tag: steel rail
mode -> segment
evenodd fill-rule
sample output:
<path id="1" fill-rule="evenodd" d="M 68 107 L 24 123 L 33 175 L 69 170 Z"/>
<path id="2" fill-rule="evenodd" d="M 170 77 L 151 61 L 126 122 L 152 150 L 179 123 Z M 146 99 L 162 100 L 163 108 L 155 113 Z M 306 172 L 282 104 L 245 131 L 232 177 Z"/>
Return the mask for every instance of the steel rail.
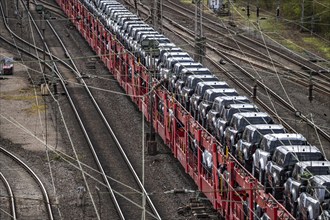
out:
<path id="1" fill-rule="evenodd" d="M 310 85 L 310 77 L 305 74 L 306 73 L 301 72 L 293 71 L 274 61 L 272 62 L 268 61 L 267 60 L 268 64 L 273 64 L 278 67 L 279 67 L 285 71 L 290 71 L 291 73 L 296 75 L 298 77 L 289 77 L 288 79 L 295 82 L 298 81 L 306 86 Z M 261 65 L 253 61 L 248 60 L 248 59 L 231 53 L 224 50 L 220 50 L 218 47 L 216 50 L 217 50 L 228 56 L 230 56 L 248 63 L 259 68 L 273 73 L 277 73 L 274 69 L 274 68 Z M 313 81 L 314 85 L 314 90 L 318 92 L 322 93 L 326 95 L 330 95 L 330 90 L 328 84 L 329 84 L 327 81 L 319 79 L 314 77 Z M 181 29 L 183 29 L 192 36 L 189 38 L 194 39 L 193 35 L 194 35 L 193 31 L 181 25 L 174 21 L 170 18 L 163 16 L 163 18 L 169 20 L 169 23 Z M 268 58 L 270 57 L 266 56 L 253 48 L 248 46 L 241 42 L 237 41 L 239 43 L 243 46 L 247 47 L 249 49 L 261 54 L 261 55 L 266 57 Z M 208 47 L 213 51 L 214 51 L 215 47 L 210 45 L 211 44 L 207 44 Z M 245 54 L 253 57 L 256 58 L 256 57 L 257 56 L 246 53 Z M 210 39 L 208 41 L 214 42 L 219 45 L 219 42 L 215 42 L 214 40 Z M 177 12 L 182 14 L 184 15 L 185 14 L 177 10 Z M 265 59 L 259 58 L 257 57 L 258 60 L 263 60 Z M 298 78 L 300 76 L 304 77 L 302 79 Z M 174 30 L 168 29 L 172 32 Z M 226 45 L 224 45 L 224 47 L 229 47 Z M 232 50 L 237 50 L 234 48 L 232 48 Z M 144 9 L 147 6 L 143 6 Z"/>
<path id="2" fill-rule="evenodd" d="M 161 218 L 151 199 L 143 185 L 140 179 L 131 163 L 128 158 L 127 155 L 124 150 L 116 136 L 114 132 L 103 113 L 97 102 L 94 98 L 89 88 L 83 79 L 81 77 L 81 82 L 89 95 L 95 106 L 98 111 L 111 135 L 115 141 L 119 150 L 124 158 L 126 163 L 131 171 L 139 186 L 143 192 L 146 196 L 147 201 L 154 213 L 158 219 L 162 219 Z M 68 51 L 65 49 L 68 56 L 69 57 L 72 64 L 77 72 L 79 73 L 79 71 Z M 61 44 L 64 45 L 62 41 L 61 40 Z"/>
<path id="3" fill-rule="evenodd" d="M 253 43 L 256 44 L 261 47 L 266 48 L 270 51 L 288 60 L 290 60 L 290 62 L 294 63 L 299 66 L 303 67 L 313 72 L 319 72 L 314 69 L 308 66 L 303 63 L 296 60 L 280 52 L 269 46 L 266 47 L 265 45 L 257 41 L 251 39 L 245 36 L 240 34 L 238 36 L 236 32 L 226 27 L 224 27 L 218 23 L 204 16 L 203 19 L 221 28 L 223 28 L 230 32 L 233 35 L 243 38 L 243 39 Z M 317 67 L 322 70 L 326 70 L 321 66 L 317 65 L 313 63 L 312 63 L 305 58 L 297 54 L 294 55 L 297 57 L 298 57 L 306 62 L 307 62 L 315 67 Z M 182 9 L 189 12 L 189 13 L 193 13 L 195 12 L 191 11 L 188 9 L 170 0 L 167 1 L 171 3 Z M 224 35 L 225 36 L 228 38 L 230 38 L 228 36 Z M 240 43 L 243 45 L 243 44 L 241 41 Z M 288 50 L 287 48 L 284 49 Z M 168 6 L 168 7 L 172 8 L 169 6 Z M 293 53 L 290 51 L 289 51 L 289 52 Z M 173 11 L 173 6 L 172 9 Z"/>
<path id="4" fill-rule="evenodd" d="M 41 62 L 45 62 L 42 60 L 41 60 L 35 55 L 20 47 L 17 47 L 17 46 L 6 39 L 4 37 L 0 36 L 0 40 L 1 39 L 8 44 L 14 47 L 15 47 L 26 54 L 38 60 L 38 58 Z M 58 77 L 59 77 L 66 94 L 67 94 L 70 104 L 74 110 L 75 114 L 78 114 L 77 110 L 75 109 L 74 104 L 66 88 L 66 82 L 62 77 L 61 75 L 58 75 L 57 71 L 56 73 Z M 70 65 L 54 55 L 52 56 L 56 58 L 56 62 L 57 61 L 61 63 L 76 73 L 76 69 L 75 71 Z M 6 24 L 7 29 L 18 39 L 24 43 L 30 46 L 32 46 L 33 45 L 18 36 L 13 32 L 10 29 Z M 151 201 L 151 200 L 147 193 L 145 189 L 144 188 L 143 192 L 147 195 L 148 203 L 152 202 Z M 46 66 L 50 69 L 53 68 L 46 62 L 45 61 Z M 156 213 L 158 219 L 161 219 L 157 211 L 157 215 Z M 38 51 L 42 51 L 43 50 L 37 47 L 36 47 Z M 139 185 L 142 185 L 141 182 L 142 181 L 139 181 Z M 49 53 L 47 53 L 48 56 L 52 55 Z M 133 165 L 129 166 L 132 167 L 132 166 Z M 154 207 L 154 205 L 151 206 Z"/>
<path id="5" fill-rule="evenodd" d="M 93 96 L 89 88 L 85 82 L 81 77 L 80 80 L 89 95 L 95 106 L 102 119 L 105 124 L 111 135 L 114 139 L 117 145 L 117 146 L 125 160 L 126 163 L 131 171 L 139 186 L 143 192 L 146 196 L 147 201 L 157 218 L 157 219 L 161 219 L 161 218 L 151 199 L 143 185 L 136 172 L 134 168 L 128 158 L 124 150 L 116 136 L 113 130 L 107 120 L 97 102 Z M 79 70 L 76 65 L 69 52 L 66 48 L 63 42 L 54 29 L 49 21 L 47 21 L 52 30 L 57 37 L 65 51 L 67 56 L 69 57 L 70 61 L 74 67 L 74 68 L 78 74 L 79 78 L 81 75 L 79 72 Z M 119 208 L 119 205 L 117 201 L 118 206 Z"/>
<path id="6" fill-rule="evenodd" d="M 61 76 L 60 72 L 55 62 L 55 67 L 57 71 L 56 74 L 61 80 L 60 79 L 63 89 L 64 87 L 65 93 L 66 93 L 71 106 L 76 116 L 88 144 L 98 168 L 110 194 L 110 196 L 116 209 L 118 215 L 119 215 L 120 219 L 125 219 L 125 218 L 116 198 L 115 194 L 110 184 L 103 168 L 96 152 L 93 144 L 90 137 L 89 136 L 86 128 L 83 122 L 71 97 L 70 93 L 66 87 L 63 76 Z M 48 20 L 47 23 L 48 25 L 59 41 L 70 61 L 73 65 L 74 69 L 74 73 L 81 81 L 81 75 L 78 70 L 70 55 L 61 39 L 59 37 L 57 33 Z M 40 31 L 31 14 L 29 12 L 29 15 L 34 24 L 48 51 L 50 55 L 51 53 L 46 42 L 44 38 L 41 34 Z"/>
<path id="7" fill-rule="evenodd" d="M 75 113 L 76 116 L 79 123 L 82 128 L 84 134 L 87 140 L 89 140 L 89 143 L 91 143 L 91 142 L 86 131 L 86 129 L 84 129 L 84 126 L 81 119 L 80 118 L 77 109 L 76 109 L 72 99 L 69 92 L 66 87 L 66 84 L 64 80 L 60 74 L 60 72 L 57 67 L 56 63 L 55 62 L 55 67 L 56 69 L 55 73 L 59 78 L 63 88 L 66 94 L 70 104 L 72 108 Z M 49 54 L 52 60 L 52 55 L 49 51 Z M 40 58 L 34 55 L 32 55 L 38 59 Z M 67 65 L 69 65 L 64 62 L 62 63 Z M 6 24 L 7 28 L 10 28 L 7 26 Z M 31 17 L 30 13 L 29 14 Z M 40 35 L 40 30 L 39 33 Z M 30 52 L 29 54 L 31 54 Z"/>
<path id="8" fill-rule="evenodd" d="M 7 29 L 12 35 L 13 36 L 20 41 L 29 46 L 36 49 L 37 51 L 42 52 L 43 52 L 43 49 L 36 46 L 20 37 L 13 31 L 10 28 L 4 17 L 3 9 L 2 9 L 1 9 L 3 17 L 4 23 Z M 71 66 L 62 59 L 61 59 L 58 57 L 53 55 L 48 52 L 46 52 L 46 56 L 47 54 L 50 58 L 52 57 L 56 59 L 51 61 L 58 61 L 60 62 L 67 67 L 74 71 Z M 39 34 L 41 34 L 40 32 L 39 30 Z M 4 39 L 6 38 L 1 38 Z M 2 8 L 2 4 L 1 7 Z M 0 37 L 2 37 L 1 35 Z"/>
<path id="9" fill-rule="evenodd" d="M 244 52 L 244 55 L 247 56 L 252 57 L 260 61 L 266 62 L 269 64 L 277 66 L 277 67 L 286 69 L 285 67 L 276 61 L 269 61 L 269 56 L 266 55 L 258 50 L 239 41 L 236 41 L 239 45 L 248 49 L 257 54 L 265 58 L 262 58 L 250 53 L 251 52 Z M 219 41 L 208 39 L 208 41 L 215 43 L 218 45 L 240 53 L 242 50 L 233 47 L 219 42 Z M 222 32 L 215 30 L 211 27 L 203 23 L 203 26 L 210 30 L 215 32 L 223 36 L 222 38 L 229 38 L 228 35 L 222 33 Z M 178 10 L 177 10 L 172 7 L 165 4 L 162 5 L 164 6 L 171 9 L 171 10 L 175 10 L 176 12 L 188 17 L 189 19 L 189 16 Z M 170 1 L 173 5 L 174 4 L 181 8 L 181 6 L 175 3 L 173 3 Z M 187 10 L 189 9 L 184 9 Z M 203 19 L 205 18 L 204 16 Z"/>
<path id="10" fill-rule="evenodd" d="M 13 192 L 10 185 L 5 177 L 1 171 L 0 173 L 0 177 L 3 182 L 4 183 L 9 195 L 10 201 L 10 209 L 11 215 L 10 217 L 14 220 L 18 219 L 17 218 L 16 209 L 15 199 L 13 193 Z"/>
<path id="11" fill-rule="evenodd" d="M 294 56 L 298 57 L 304 61 L 297 63 L 298 61 L 283 53 L 274 48 L 270 45 L 266 47 L 265 45 L 257 41 L 247 37 L 239 34 L 229 29 L 228 30 L 231 34 L 243 39 L 251 43 L 254 43 L 275 53 L 277 55 L 303 68 L 308 68 L 305 64 L 307 61 L 309 64 L 320 68 L 320 71 L 317 73 L 321 76 L 313 77 L 313 81 L 315 86 L 315 90 L 326 95 L 330 95 L 329 84 L 329 77 L 325 75 L 322 71 L 330 72 L 325 70 L 325 68 L 315 64 L 309 61 L 305 58 L 297 54 L 293 54 Z M 300 71 L 294 71 L 282 65 L 277 64 L 274 60 L 268 62 L 285 70 L 290 72 L 290 73 L 303 78 L 304 82 L 303 83 L 308 86 L 310 83 L 310 74 Z M 240 41 L 236 40 L 237 44 L 239 44 L 244 47 L 250 50 L 254 51 L 269 59 L 269 57 L 264 54 L 257 51 L 253 48 Z M 222 35 L 226 38 L 229 38 L 229 36 L 213 29 L 204 23 L 204 26 Z M 219 27 L 224 28 L 220 25 L 212 20 L 205 17 L 205 21 L 206 20 L 215 25 Z M 180 8 L 191 13 L 195 13 L 181 6 L 176 3 L 169 1 L 171 3 L 176 5 Z M 175 10 L 185 16 L 190 17 L 178 10 L 170 7 L 171 10 Z M 309 72 L 318 72 L 313 70 L 309 68 Z M 272 72 L 277 72 L 272 68 L 269 70 Z M 262 67 L 261 68 L 259 64 L 259 68 L 264 69 L 268 67 Z M 209 41 L 213 42 L 213 40 L 209 38 L 208 42 Z M 288 51 L 291 53 L 292 54 L 292 51 Z M 300 78 L 297 80 L 301 80 Z M 232 56 L 231 54 L 228 55 Z"/>
<path id="12" fill-rule="evenodd" d="M 13 154 L 1 147 L 0 146 L 0 151 L 4 153 L 6 155 L 10 157 L 15 161 L 21 165 L 24 169 L 28 171 L 28 172 L 37 183 L 41 190 L 46 204 L 46 208 L 48 215 L 49 219 L 53 220 L 54 218 L 53 214 L 49 197 L 45 187 L 34 171 L 21 160 Z"/>
<path id="13" fill-rule="evenodd" d="M 95 150 L 95 148 L 89 136 L 85 126 L 75 106 L 74 107 L 74 111 L 76 115 L 79 119 L 78 120 L 81 127 L 86 138 L 95 161 L 102 175 L 102 177 L 104 181 L 105 182 L 111 198 L 114 204 L 118 214 L 121 219 L 125 219 L 124 215 L 117 200 L 116 196 L 112 187 L 109 181 L 97 154 Z M 48 26 L 50 27 L 52 31 L 59 41 L 73 66 L 75 70 L 75 75 L 80 78 L 79 79 L 80 82 L 83 83 L 84 87 L 88 92 L 89 90 L 84 81 L 81 77 L 81 75 L 71 56 L 68 51 L 66 47 L 54 28 L 48 20 L 47 22 Z M 92 97 L 91 93 L 87 93 Z M 98 107 L 97 110 L 99 110 Z M 71 100 L 71 95 L 70 98 Z"/>
<path id="14" fill-rule="evenodd" d="M 232 64 L 243 73 L 256 82 L 258 86 L 259 86 L 269 93 L 274 97 L 288 109 L 292 112 L 295 113 L 299 111 L 296 108 L 286 101 L 272 90 L 259 80 L 255 80 L 255 77 L 253 76 L 247 71 L 233 60 L 226 56 L 219 50 L 210 45 L 207 46 L 213 49 L 211 50 L 216 52 L 222 57 Z M 310 126 L 316 129 L 323 137 L 329 141 L 330 141 L 330 134 L 329 134 L 309 119 L 304 115 L 302 114 L 298 114 L 297 116 L 304 121 Z M 228 72 L 216 62 L 216 66 L 224 71 L 224 74 L 232 75 L 230 73 L 226 73 Z M 240 88 L 241 86 L 235 78 L 236 77 L 232 76 L 229 78 L 236 83 Z M 183 27 L 172 20 L 171 23 L 176 24 L 176 26 L 179 26 L 185 29 L 187 28 Z M 167 27 L 164 23 L 163 27 L 166 27 L 168 30 L 173 32 L 173 29 Z M 191 42 L 187 42 L 186 38 L 184 40 L 192 46 L 194 46 L 195 45 Z M 183 39 L 182 36 L 177 34 L 177 36 L 178 36 Z M 251 90 L 247 93 L 251 94 Z M 273 109 L 271 112 L 274 113 Z M 245 92 L 246 90 L 242 88 Z M 285 123 L 283 123 L 287 125 L 289 124 Z M 282 123 L 284 122 L 281 119 Z M 267 107 L 267 109 L 271 109 L 269 108 Z"/>

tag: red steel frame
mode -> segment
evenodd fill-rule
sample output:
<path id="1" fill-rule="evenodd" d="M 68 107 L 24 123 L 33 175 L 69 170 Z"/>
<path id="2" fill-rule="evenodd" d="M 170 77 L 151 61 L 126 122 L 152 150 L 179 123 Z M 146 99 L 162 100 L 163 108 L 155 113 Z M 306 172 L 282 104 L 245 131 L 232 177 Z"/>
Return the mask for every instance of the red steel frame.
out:
<path id="1" fill-rule="evenodd" d="M 197 122 L 194 119 L 165 89 L 159 87 L 154 90 L 156 100 L 153 109 L 154 118 L 153 125 L 156 131 L 171 150 L 175 158 L 177 158 L 186 171 L 193 179 L 199 188 L 210 201 L 215 209 L 227 219 L 254 219 L 254 205 L 258 204 L 269 217 L 274 220 L 283 219 L 294 219 L 281 204 L 276 201 L 271 195 L 265 193 L 258 181 L 247 171 L 229 154 L 224 152 L 223 146 Z M 57 0 L 57 2 L 81 34 L 100 58 L 141 111 L 144 109 L 144 114 L 148 121 L 150 121 L 149 110 L 149 96 L 142 97 L 148 93 L 149 75 L 150 74 L 146 68 L 136 61 L 134 55 L 127 50 L 123 46 L 110 31 L 108 31 L 98 19 L 78 0 Z M 202 156 L 203 150 L 207 150 L 212 153 L 213 163 L 212 173 L 210 173 L 202 166 Z M 193 138 L 198 147 L 196 153 L 189 147 L 192 143 Z M 164 109 L 162 113 L 158 112 L 157 105 L 160 101 L 164 104 Z M 248 211 L 244 213 L 243 202 L 248 201 Z M 219 176 L 218 171 L 218 167 L 224 167 L 223 174 Z M 131 73 L 127 72 L 129 71 L 128 65 L 131 67 Z"/>

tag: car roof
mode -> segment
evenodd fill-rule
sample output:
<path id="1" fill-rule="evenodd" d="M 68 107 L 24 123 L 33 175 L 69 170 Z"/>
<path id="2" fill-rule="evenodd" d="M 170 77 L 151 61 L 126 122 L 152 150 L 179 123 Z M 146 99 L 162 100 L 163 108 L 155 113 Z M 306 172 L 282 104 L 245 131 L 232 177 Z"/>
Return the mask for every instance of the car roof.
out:
<path id="1" fill-rule="evenodd" d="M 302 162 L 297 162 L 295 166 L 302 167 L 300 168 L 306 169 L 308 167 L 330 167 L 330 161 L 300 161 Z"/>
<path id="2" fill-rule="evenodd" d="M 299 152 L 306 152 L 313 153 L 320 152 L 320 151 L 316 146 L 308 145 L 286 145 L 284 146 L 280 146 L 276 148 L 276 151 L 280 151 L 286 154 L 290 152 L 298 153 Z"/>
<path id="3" fill-rule="evenodd" d="M 207 82 L 199 82 L 197 85 L 203 86 L 206 85 L 210 86 L 215 85 L 229 85 L 224 81 L 209 81 Z"/>
<path id="4" fill-rule="evenodd" d="M 238 103 L 236 104 L 230 104 L 226 107 L 229 108 L 258 108 L 255 104 L 247 103 Z"/>
<path id="5" fill-rule="evenodd" d="M 204 92 L 207 93 L 216 93 L 220 92 L 218 93 L 224 92 L 222 93 L 236 92 L 236 90 L 232 88 L 220 88 L 216 89 L 208 89 Z"/>
<path id="6" fill-rule="evenodd" d="M 216 80 L 216 76 L 214 75 L 191 75 L 187 77 L 190 78 L 215 78 Z"/>
<path id="7" fill-rule="evenodd" d="M 301 139 L 307 141 L 305 137 L 301 134 L 295 133 L 279 133 L 277 134 L 267 134 L 263 136 L 264 139 L 273 140 L 294 139 Z"/>
<path id="8" fill-rule="evenodd" d="M 250 117 L 248 118 L 253 117 L 270 117 L 268 113 L 264 112 L 244 112 L 240 113 L 236 113 L 232 116 L 237 118 Z"/>
<path id="9" fill-rule="evenodd" d="M 217 97 L 216 99 L 231 100 L 248 100 L 249 101 L 248 97 L 244 96 L 219 96 L 221 97 Z"/>
<path id="10" fill-rule="evenodd" d="M 277 129 L 285 129 L 283 125 L 279 124 L 254 124 L 246 126 L 246 129 L 253 130 L 262 130 Z"/>

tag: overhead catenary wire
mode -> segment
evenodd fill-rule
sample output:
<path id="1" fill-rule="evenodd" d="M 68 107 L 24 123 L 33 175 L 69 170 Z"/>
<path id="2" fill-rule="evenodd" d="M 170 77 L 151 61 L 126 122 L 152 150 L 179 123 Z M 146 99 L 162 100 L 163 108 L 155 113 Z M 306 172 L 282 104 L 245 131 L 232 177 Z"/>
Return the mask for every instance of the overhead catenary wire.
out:
<path id="1" fill-rule="evenodd" d="M 81 162 L 79 163 L 79 160 L 76 158 L 74 158 L 67 154 L 56 149 L 52 146 L 48 144 L 49 149 L 54 153 L 59 156 L 65 161 L 72 166 L 78 170 L 82 172 L 83 176 L 87 176 L 89 177 L 99 184 L 105 187 L 108 187 L 104 183 L 98 180 L 97 179 L 97 178 L 92 175 L 88 173 L 83 169 L 80 166 L 84 166 L 88 168 L 98 174 L 101 174 L 100 171 L 96 170 L 93 168 Z M 18 122 L 13 118 L 9 118 L 4 115 L 0 113 L 0 116 L 12 124 L 25 132 L 33 137 L 40 142 L 44 144 L 46 143 L 38 137 L 33 134 L 33 133 Z M 131 192 L 141 194 L 143 193 L 113 178 L 109 176 L 107 176 L 107 178 L 112 180 L 119 184 L 123 185 L 124 186 L 131 191 L 126 191 L 122 193 L 114 190 L 114 192 L 120 196 L 138 207 L 142 207 L 134 202 L 124 195 L 125 193 L 133 191 Z M 78 162 L 79 166 L 78 166 L 74 164 L 66 158 L 72 159 L 74 161 Z M 150 216 L 154 216 L 153 214 L 148 211 L 147 212 Z"/>
<path id="2" fill-rule="evenodd" d="M 31 15 L 28 11 L 29 22 L 30 28 L 32 31 L 33 34 L 33 30 L 30 17 L 31 17 Z M 38 51 L 35 43 L 34 36 L 32 33 L 32 38 L 34 43 L 34 47 L 36 51 L 37 56 L 38 58 Z M 40 69 L 42 69 L 40 61 L 41 60 L 40 58 L 38 59 L 39 63 Z M 95 206 L 94 207 L 97 213 L 97 210 Z M 50 162 L 48 163 L 49 165 L 50 167 Z M 45 78 L 44 78 L 45 82 L 46 82 Z M 48 156 L 48 160 L 49 162 L 49 158 Z M 42 76 L 44 77 L 45 77 L 46 76 Z"/>
<path id="3" fill-rule="evenodd" d="M 49 156 L 47 150 L 46 151 L 48 163 L 49 168 L 52 182 L 52 185 L 54 192 L 55 197 L 57 198 L 57 195 L 54 180 L 50 163 Z M 39 105 L 38 103 L 38 99 L 36 93 L 36 88 L 34 88 L 34 93 L 36 98 L 35 99 L 37 106 Z M 38 109 L 38 113 L 40 121 L 40 124 L 42 128 L 42 126 L 41 117 L 39 107 Z M 33 34 L 33 32 L 32 26 L 30 20 L 30 19 L 28 19 L 30 29 Z M 13 32 L 10 32 L 11 36 L 15 43 L 17 49 L 17 43 L 16 45 L 15 39 L 12 33 Z M 60 217 L 61 217 L 61 213 L 59 207 L 57 207 L 58 212 Z M 23 61 L 22 56 L 18 49 L 17 50 L 17 51 L 20 56 L 22 61 Z M 0 2 L 1 12 L 3 15 L 3 10 L 2 5 Z M 27 70 L 29 77 L 32 79 L 32 78 L 28 70 Z M 36 44 L 34 38 L 32 38 L 35 46 Z M 38 56 L 37 50 L 36 52 L 37 56 Z M 32 83 L 34 83 L 33 80 L 32 81 Z M 35 36 L 33 35 L 32 35 L 33 37 Z"/>

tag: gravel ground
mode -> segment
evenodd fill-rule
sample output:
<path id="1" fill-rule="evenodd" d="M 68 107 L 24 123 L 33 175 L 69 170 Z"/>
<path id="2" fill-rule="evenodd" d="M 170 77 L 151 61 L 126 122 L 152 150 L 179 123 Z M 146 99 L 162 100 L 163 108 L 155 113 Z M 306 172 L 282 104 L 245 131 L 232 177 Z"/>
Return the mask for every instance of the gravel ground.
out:
<path id="1" fill-rule="evenodd" d="M 40 87 L 32 86 L 27 75 L 26 67 L 16 63 L 14 76 L 7 76 L 4 80 L 0 80 L 0 145 L 10 150 L 33 167 L 38 173 L 50 192 L 54 208 L 58 208 L 57 219 L 95 219 L 88 201 L 85 206 L 78 206 L 77 187 L 84 185 L 80 172 L 68 162 L 73 153 L 68 136 L 65 130 L 57 107 L 50 97 L 46 97 L 47 107 L 45 109 L 44 98 L 40 94 Z M 162 192 L 176 188 L 183 188 L 196 189 L 195 185 L 179 164 L 172 156 L 168 148 L 159 142 L 159 155 L 146 157 L 146 186 L 156 204 L 161 208 L 160 212 L 164 219 L 189 219 L 191 216 L 180 216 L 176 211 L 177 207 L 184 206 L 193 195 L 180 195 L 166 194 Z M 137 171 L 141 175 L 141 145 L 141 113 L 137 111 L 135 106 L 124 96 L 96 90 L 92 92 L 99 97 L 101 107 L 111 109 L 107 112 L 107 116 L 111 121 L 111 125 L 124 132 L 118 134 L 120 138 L 125 140 L 123 144 L 127 147 L 129 157 L 135 158 L 133 162 L 137 167 Z M 83 151 L 84 142 L 76 121 L 72 119 L 73 115 L 64 95 L 57 98 L 61 104 L 62 110 L 75 146 L 79 146 L 80 151 L 79 156 L 84 157 L 89 153 Z M 93 77 L 87 80 L 90 85 L 118 92 L 123 92 L 112 79 L 101 63 L 97 62 L 97 67 L 96 71 L 84 69 L 84 73 Z M 65 35 L 76 40 L 76 44 L 69 44 L 72 54 L 80 54 L 85 57 L 93 55 L 87 44 L 81 38 L 77 31 L 63 28 Z M 48 145 L 66 154 L 67 157 L 62 158 L 50 152 L 48 158 L 45 149 L 46 136 Z M 12 49 L 0 44 L 0 56 L 18 56 L 12 53 Z M 165 33 L 178 45 L 186 44 L 169 33 Z M 40 74 L 29 71 L 34 79 L 40 78 Z M 328 116 L 324 110 L 320 110 L 324 117 Z M 82 60 L 79 66 L 83 67 L 86 60 Z M 111 216 L 103 217 L 105 219 L 111 219 Z M 191 47 L 183 48 L 192 51 Z M 67 27 L 64 22 L 60 26 Z M 38 66 L 29 65 L 34 69 Z"/>
<path id="2" fill-rule="evenodd" d="M 50 96 L 45 97 L 40 95 L 40 87 L 32 85 L 27 74 L 27 67 L 15 64 L 14 76 L 6 76 L 5 80 L 0 81 L 1 96 L 0 101 L 1 111 L 0 126 L 0 142 L 3 147 L 10 150 L 27 163 L 35 170 L 47 187 L 50 194 L 57 219 L 95 219 L 90 202 L 87 198 L 84 206 L 79 206 L 77 188 L 84 185 L 80 172 L 67 161 L 75 163 L 71 158 L 73 153 L 68 136 L 64 127 L 63 121 L 67 122 L 69 132 L 75 147 L 79 148 L 79 157 L 86 157 L 90 154 L 84 151 L 85 143 L 73 115 L 65 96 L 59 95 L 58 99 L 65 118 L 60 118 L 58 108 Z M 178 195 L 164 194 L 165 191 L 177 188 L 197 189 L 195 185 L 179 164 L 172 156 L 168 148 L 159 142 L 159 154 L 155 156 L 146 156 L 146 186 L 164 219 L 186 219 L 190 217 L 179 216 L 176 211 L 178 207 L 186 205 L 194 195 Z M 122 144 L 127 146 L 128 157 L 133 158 L 133 164 L 137 166 L 137 172 L 141 174 L 141 132 L 142 125 L 141 114 L 126 96 L 117 96 L 95 91 L 99 97 L 102 108 L 112 109 L 106 113 L 116 130 L 123 131 L 118 134 L 120 139 L 125 139 Z M 97 67 L 95 71 L 84 70 L 83 73 L 94 75 L 87 82 L 91 85 L 123 93 L 123 91 L 114 80 L 100 80 L 96 77 L 109 77 L 107 70 L 102 64 L 97 62 Z M 94 55 L 77 31 L 69 29 L 64 34 L 69 38 L 75 39 L 77 45 L 69 44 L 70 53 L 88 57 Z M 16 54 L 8 53 L 12 49 L 2 44 L 1 51 L 1 56 L 20 57 Z M 50 151 L 48 157 L 45 148 L 46 141 L 50 150 L 55 148 L 67 156 L 61 157 Z M 39 82 L 41 74 L 29 71 L 34 81 Z M 68 27 L 65 21 L 58 25 L 66 31 L 64 27 Z M 39 66 L 35 64 L 30 64 L 30 68 L 38 70 Z M 77 64 L 84 68 L 84 59 Z M 111 219 L 111 216 L 103 216 L 104 219 Z M 115 113 L 115 106 L 119 112 Z"/>

